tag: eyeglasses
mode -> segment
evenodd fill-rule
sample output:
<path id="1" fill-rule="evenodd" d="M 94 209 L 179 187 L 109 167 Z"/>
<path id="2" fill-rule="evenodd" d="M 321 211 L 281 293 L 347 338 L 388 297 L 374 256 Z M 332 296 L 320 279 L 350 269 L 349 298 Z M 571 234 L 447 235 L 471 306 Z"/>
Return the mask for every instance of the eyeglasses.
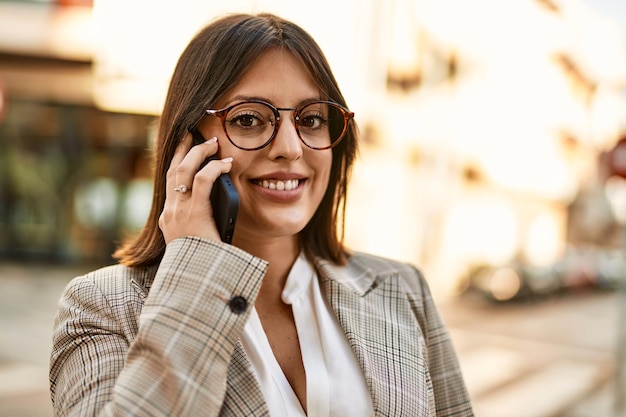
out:
<path id="1" fill-rule="evenodd" d="M 354 113 L 335 102 L 327 101 L 315 101 L 296 108 L 277 108 L 263 100 L 250 100 L 237 103 L 225 108 L 217 110 L 208 109 L 205 114 L 216 116 L 221 119 L 223 128 L 230 142 L 239 149 L 252 151 L 261 149 L 269 145 L 276 136 L 282 120 L 280 111 L 292 111 L 295 129 L 300 140 L 308 147 L 315 150 L 324 150 L 336 146 L 344 136 L 353 117 Z"/>

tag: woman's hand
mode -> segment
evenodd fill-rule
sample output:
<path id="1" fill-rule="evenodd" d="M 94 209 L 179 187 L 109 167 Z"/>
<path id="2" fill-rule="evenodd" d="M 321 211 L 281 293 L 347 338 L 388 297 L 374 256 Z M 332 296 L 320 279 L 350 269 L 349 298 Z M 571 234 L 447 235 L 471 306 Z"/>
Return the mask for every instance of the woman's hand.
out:
<path id="1" fill-rule="evenodd" d="M 204 160 L 218 151 L 217 138 L 211 138 L 202 144 L 192 147 L 191 133 L 187 133 L 178 146 L 176 150 L 167 173 L 166 182 L 166 197 L 164 207 L 159 219 L 159 226 L 163 234 L 166 243 L 183 236 L 196 236 L 219 241 L 221 240 L 213 217 L 213 212 L 209 197 L 214 183 L 220 174 L 230 172 L 232 165 L 232 158 L 212 161 L 198 171 Z"/>

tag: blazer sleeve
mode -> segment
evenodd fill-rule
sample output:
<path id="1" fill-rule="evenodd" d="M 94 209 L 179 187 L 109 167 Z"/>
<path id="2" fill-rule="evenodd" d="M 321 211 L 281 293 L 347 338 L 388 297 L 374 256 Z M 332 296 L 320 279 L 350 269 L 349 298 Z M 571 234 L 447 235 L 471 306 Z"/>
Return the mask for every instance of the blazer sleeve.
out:
<path id="1" fill-rule="evenodd" d="M 421 325 L 425 338 L 428 367 L 434 391 L 436 407 L 436 416 L 442 416 L 468 417 L 474 415 L 455 350 L 446 325 L 442 319 L 433 299 L 427 282 L 420 271 L 416 269 L 421 289 L 421 305 L 416 309 L 421 310 Z"/>
<path id="2" fill-rule="evenodd" d="M 141 416 L 218 415 L 225 394 L 228 365 L 237 341 L 240 337 L 256 297 L 267 266 L 266 262 L 229 245 L 188 237 L 172 241 L 167 247 L 140 315 L 135 339 L 128 337 L 137 321 L 128 305 L 136 295 L 130 283 L 124 285 L 118 277 L 101 277 L 97 273 L 73 280 L 68 286 L 60 301 L 54 329 L 50 376 L 52 399 L 56 416 Z"/>

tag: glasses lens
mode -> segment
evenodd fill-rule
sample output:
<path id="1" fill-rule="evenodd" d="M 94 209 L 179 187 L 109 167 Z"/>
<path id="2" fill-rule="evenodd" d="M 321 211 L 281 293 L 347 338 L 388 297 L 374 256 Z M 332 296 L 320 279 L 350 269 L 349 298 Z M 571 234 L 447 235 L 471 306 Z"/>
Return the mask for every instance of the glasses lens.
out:
<path id="1" fill-rule="evenodd" d="M 245 102 L 232 107 L 226 116 L 224 125 L 228 136 L 233 143 L 237 146 L 244 149 L 253 149 L 264 145 L 271 137 L 274 131 L 275 120 L 275 116 L 271 108 L 264 104 L 251 102 Z"/>
<path id="2" fill-rule="evenodd" d="M 315 102 L 309 104 L 302 108 L 299 115 L 298 126 L 300 136 L 307 145 L 313 148 L 328 148 L 336 142 L 340 140 L 345 129 L 345 119 L 343 110 L 338 106 L 329 103 L 319 102 Z"/>

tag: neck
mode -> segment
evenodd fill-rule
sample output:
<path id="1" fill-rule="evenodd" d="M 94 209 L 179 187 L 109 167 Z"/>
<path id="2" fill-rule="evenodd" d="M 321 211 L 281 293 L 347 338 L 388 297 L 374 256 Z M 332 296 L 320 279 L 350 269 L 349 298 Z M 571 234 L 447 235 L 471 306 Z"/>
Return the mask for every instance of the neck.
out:
<path id="1" fill-rule="evenodd" d="M 273 301 L 279 300 L 289 273 L 293 265 L 301 250 L 298 235 L 287 238 L 271 238 L 248 240 L 244 237 L 236 238 L 233 243 L 238 247 L 268 262 L 268 268 L 262 284 L 257 302 L 262 300 Z"/>

